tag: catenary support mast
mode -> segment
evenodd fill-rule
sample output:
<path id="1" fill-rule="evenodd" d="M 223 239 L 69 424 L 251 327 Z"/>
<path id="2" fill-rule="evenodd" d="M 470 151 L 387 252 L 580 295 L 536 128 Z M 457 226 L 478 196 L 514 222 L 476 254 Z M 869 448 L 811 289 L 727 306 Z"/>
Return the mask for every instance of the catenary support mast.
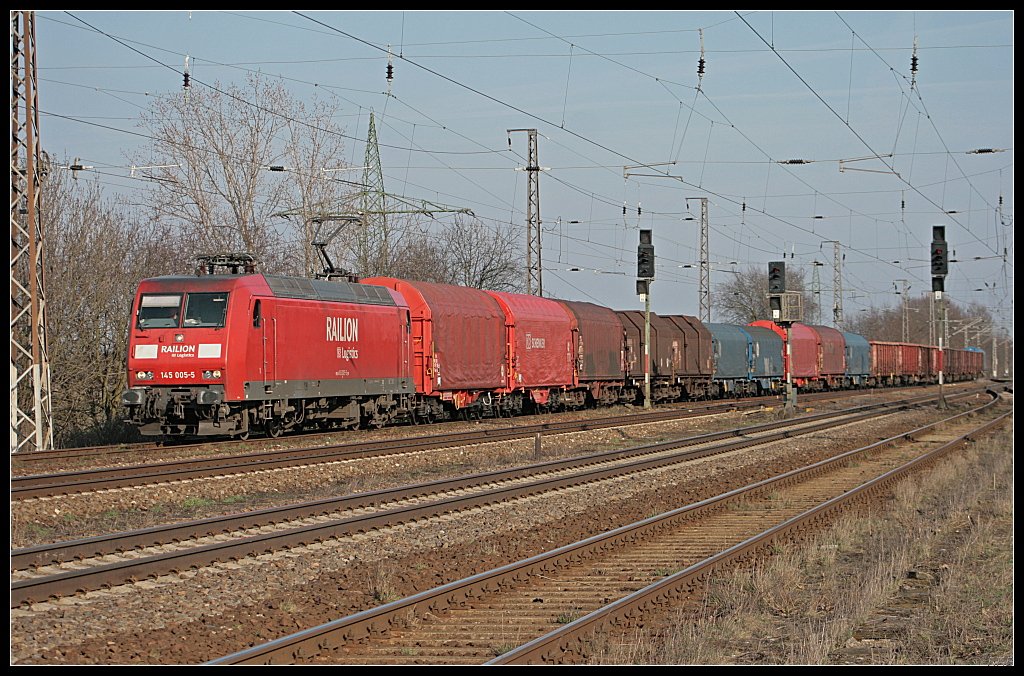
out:
<path id="1" fill-rule="evenodd" d="M 45 172 L 44 156 L 40 148 L 36 66 L 35 13 L 30 11 L 11 11 L 11 226 L 11 311 L 10 315 L 11 351 L 11 453 L 53 448 L 53 439 L 49 365 L 46 352 L 44 273 L 44 235 L 41 214 L 40 183 Z"/>

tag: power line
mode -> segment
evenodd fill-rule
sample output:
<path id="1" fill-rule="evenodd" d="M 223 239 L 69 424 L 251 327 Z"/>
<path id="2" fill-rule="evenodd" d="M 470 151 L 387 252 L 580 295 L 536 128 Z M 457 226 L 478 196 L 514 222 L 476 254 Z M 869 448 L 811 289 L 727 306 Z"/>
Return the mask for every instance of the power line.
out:
<path id="1" fill-rule="evenodd" d="M 788 62 L 778 51 L 772 48 L 772 50 L 789 70 L 800 80 L 822 104 L 840 120 L 869 151 L 899 179 L 923 198 L 941 211 L 945 211 L 942 206 L 937 203 L 899 175 L 890 164 L 886 162 L 880 154 L 872 148 L 870 144 L 817 92 Z M 771 46 L 756 29 L 741 16 L 739 17 L 757 37 L 767 45 Z M 980 242 L 977 236 L 955 218 L 949 219 L 965 230 L 975 239 Z M 988 248 L 996 253 L 987 243 L 982 242 Z"/>

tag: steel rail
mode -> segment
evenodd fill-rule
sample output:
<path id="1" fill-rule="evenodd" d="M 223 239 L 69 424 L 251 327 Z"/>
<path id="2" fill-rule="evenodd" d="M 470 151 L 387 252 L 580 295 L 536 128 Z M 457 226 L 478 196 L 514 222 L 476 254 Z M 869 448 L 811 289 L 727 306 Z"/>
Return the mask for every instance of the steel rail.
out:
<path id="1" fill-rule="evenodd" d="M 248 536 L 202 546 L 16 581 L 11 586 L 11 607 L 23 604 L 218 563 L 295 547 L 496 502 L 505 501 L 679 463 L 714 454 L 813 432 L 839 424 L 846 424 L 878 415 L 880 409 L 902 410 L 914 404 L 906 402 L 890 402 L 819 414 L 800 419 L 757 425 L 727 432 L 715 433 L 562 461 L 552 461 L 540 465 L 475 475 L 469 479 L 476 485 L 494 483 L 500 476 L 506 481 L 536 474 L 538 466 L 543 473 L 582 468 L 579 472 L 565 476 L 539 478 L 531 482 L 499 487 L 467 495 L 459 494 L 428 502 L 278 531 Z M 46 546 L 16 552 L 12 557 L 23 563 L 87 552 L 101 553 L 122 544 L 126 546 L 135 538 L 152 539 L 155 533 L 162 539 L 177 529 L 171 525 L 162 535 L 157 528 L 116 536 L 104 543 L 102 537 L 67 543 L 68 553 L 48 551 Z M 735 441 L 661 457 L 634 460 L 628 464 L 587 469 L 588 465 L 636 456 L 645 456 L 728 437 L 741 437 Z M 395 489 L 394 494 L 403 498 L 427 494 L 445 485 L 450 492 L 465 487 L 463 478 Z M 355 501 L 376 500 L 389 491 L 378 491 L 371 494 L 352 496 Z M 768 435 L 755 437 L 749 435 L 766 431 Z"/>
<path id="2" fill-rule="evenodd" d="M 487 443 L 525 438 L 537 435 L 550 435 L 689 418 L 762 405 L 760 403 L 733 402 L 702 407 L 600 418 L 583 421 L 546 422 L 522 426 L 497 428 L 386 440 L 366 441 L 298 448 L 278 449 L 236 456 L 219 456 L 136 465 L 90 469 L 69 472 L 11 477 L 11 498 L 15 500 L 176 481 L 235 473 L 285 468 L 312 463 L 334 462 L 463 445 Z"/>
<path id="3" fill-rule="evenodd" d="M 221 439 L 214 441 L 189 443 L 178 440 L 157 444 L 146 442 L 45 450 L 20 453 L 11 456 L 12 468 L 56 462 L 60 460 L 85 459 L 126 454 L 146 453 L 152 451 L 166 451 L 201 450 L 207 447 L 248 447 L 254 444 L 285 443 L 310 437 L 350 432 L 345 430 L 315 430 L 304 433 L 289 435 L 282 439 L 256 438 L 247 440 Z M 705 410 L 710 412 L 735 410 L 741 408 L 780 402 L 780 394 L 767 396 L 711 402 L 679 402 L 660 406 L 662 414 L 666 409 L 673 411 L 684 409 L 691 411 L 696 407 L 707 406 Z M 802 396 L 804 401 L 818 401 L 824 399 L 835 399 L 837 395 L 856 396 L 870 393 L 912 389 L 909 387 L 881 390 L 851 390 L 808 393 Z M 363 442 L 344 442 L 305 448 L 336 448 L 346 444 Z M 502 419 L 496 418 L 477 421 L 486 424 L 492 424 Z M 626 415 L 641 416 L 645 414 L 635 413 Z M 238 457 L 234 456 L 213 456 L 218 457 Z M 550 425 L 556 423 L 540 423 Z"/>
<path id="4" fill-rule="evenodd" d="M 821 473 L 858 455 L 870 452 L 967 415 L 976 414 L 996 404 L 999 398 L 994 394 L 993 400 L 974 410 L 944 419 L 814 464 L 626 526 L 511 564 L 488 571 L 302 631 L 213 660 L 207 664 L 289 663 L 319 653 L 325 646 L 337 646 L 366 639 L 400 624 L 401 618 L 439 612 L 471 602 L 474 598 L 497 591 L 507 585 L 525 581 L 534 575 L 550 575 L 556 568 L 640 539 L 653 532 L 661 531 L 677 523 L 723 509 L 727 504 L 756 492 L 763 492 L 784 482 L 792 482 Z M 567 626 L 583 623 L 584 617 Z"/>
<path id="5" fill-rule="evenodd" d="M 997 418 L 855 488 L 818 505 L 790 519 L 708 558 L 529 642 L 490 661 L 488 665 L 542 663 L 561 663 L 567 658 L 576 659 L 586 654 L 586 638 L 598 632 L 621 626 L 646 610 L 664 605 L 674 599 L 687 594 L 695 587 L 708 579 L 715 570 L 742 559 L 763 554 L 774 544 L 792 537 L 794 533 L 831 518 L 834 513 L 878 493 L 911 472 L 933 463 L 951 450 L 1005 422 L 1013 412 L 1006 412 Z"/>
<path id="6" fill-rule="evenodd" d="M 288 505 L 239 514 L 225 515 L 190 521 L 11 550 L 11 568 L 15 571 L 145 547 L 150 547 L 279 523 L 283 521 L 309 518 L 344 510 L 356 509 L 444 492 L 462 490 L 486 484 L 517 480 L 533 475 L 562 471 L 736 437 L 743 437 L 780 428 L 885 408 L 898 409 L 920 403 L 915 399 L 898 402 L 872 404 L 834 412 L 821 413 L 794 420 L 758 424 L 730 430 L 695 435 L 657 444 L 648 444 L 621 450 L 605 451 L 507 469 L 484 472 L 471 475 L 361 493 L 294 505 Z"/>
<path id="7" fill-rule="evenodd" d="M 10 457 L 14 465 L 52 462 L 56 460 L 85 458 L 162 450 L 167 451 L 195 449 L 200 450 L 206 447 L 244 447 L 262 443 L 280 443 L 298 440 L 308 436 L 319 436 L 352 432 L 355 430 L 311 430 L 297 434 L 290 434 L 281 438 L 251 438 L 246 440 L 225 438 L 212 441 L 188 442 L 172 439 L 170 443 L 153 443 L 143 442 L 132 444 L 117 444 L 106 446 L 93 446 L 59 449 L 52 449 L 15 454 Z M 720 408 L 728 410 L 737 408 L 734 400 L 711 402 L 679 402 L 665 406 L 654 413 L 665 413 L 670 410 L 690 409 L 704 405 L 713 410 Z M 779 394 L 743 400 L 754 405 L 780 401 Z M 503 418 L 489 418 L 476 421 L 483 423 L 495 423 Z M 310 446 L 304 448 L 337 447 L 344 444 L 329 444 L 322 446 Z M 436 424 L 466 422 L 468 421 L 452 420 Z M 429 428 L 429 425 L 414 425 L 413 427 Z M 543 417 L 543 413 L 531 416 L 536 418 Z M 636 416 L 644 413 L 626 414 Z M 549 422 L 540 424 L 558 424 Z M 235 457 L 233 456 L 214 456 L 218 457 Z"/>

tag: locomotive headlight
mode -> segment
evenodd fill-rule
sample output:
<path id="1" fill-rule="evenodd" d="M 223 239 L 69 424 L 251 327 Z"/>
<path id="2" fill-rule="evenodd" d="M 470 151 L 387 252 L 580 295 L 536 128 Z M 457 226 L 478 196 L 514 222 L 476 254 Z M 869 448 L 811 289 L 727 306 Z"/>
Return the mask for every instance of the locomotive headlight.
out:
<path id="1" fill-rule="evenodd" d="M 213 378 L 217 379 L 221 378 L 222 374 L 223 373 L 219 370 L 214 370 L 212 374 Z"/>
<path id="2" fill-rule="evenodd" d="M 212 377 L 212 371 L 208 370 L 207 370 L 203 372 L 202 377 L 205 379 L 211 379 Z"/>
<path id="3" fill-rule="evenodd" d="M 139 380 L 148 380 L 153 378 L 153 371 L 140 371 L 136 373 L 136 378 Z"/>
<path id="4" fill-rule="evenodd" d="M 221 370 L 205 370 L 202 375 L 204 379 L 217 379 L 221 378 L 222 374 Z"/>

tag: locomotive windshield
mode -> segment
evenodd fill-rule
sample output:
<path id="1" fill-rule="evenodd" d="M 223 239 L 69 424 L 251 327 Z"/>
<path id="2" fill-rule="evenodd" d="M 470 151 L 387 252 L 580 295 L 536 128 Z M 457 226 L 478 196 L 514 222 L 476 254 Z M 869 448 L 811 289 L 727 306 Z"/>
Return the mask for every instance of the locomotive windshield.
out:
<path id="1" fill-rule="evenodd" d="M 181 294 L 163 294 L 159 295 L 149 294 L 144 294 L 141 299 L 139 310 L 137 316 L 137 325 L 138 329 L 159 328 L 174 328 L 178 326 L 181 303 Z"/>
<path id="2" fill-rule="evenodd" d="M 191 293 L 187 294 L 183 327 L 224 327 L 228 295 L 225 291 L 217 293 Z"/>

